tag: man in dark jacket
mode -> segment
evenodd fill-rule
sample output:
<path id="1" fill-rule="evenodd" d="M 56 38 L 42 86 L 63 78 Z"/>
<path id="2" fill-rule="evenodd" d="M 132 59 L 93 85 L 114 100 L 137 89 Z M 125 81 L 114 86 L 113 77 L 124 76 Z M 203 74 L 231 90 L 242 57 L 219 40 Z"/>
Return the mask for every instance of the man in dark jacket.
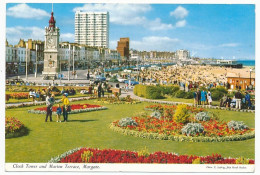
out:
<path id="1" fill-rule="evenodd" d="M 242 93 L 241 95 L 240 90 L 238 90 L 235 94 L 236 103 L 236 107 L 237 109 L 241 109 L 241 105 Z"/>

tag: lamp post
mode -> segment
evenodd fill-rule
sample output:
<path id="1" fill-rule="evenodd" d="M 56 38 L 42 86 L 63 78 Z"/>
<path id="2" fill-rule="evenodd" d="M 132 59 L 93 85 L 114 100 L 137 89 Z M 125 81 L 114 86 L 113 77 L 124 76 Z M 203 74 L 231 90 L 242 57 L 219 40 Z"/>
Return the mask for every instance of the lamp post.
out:
<path id="1" fill-rule="evenodd" d="M 38 45 L 36 43 L 36 67 L 35 74 L 35 78 L 37 78 L 37 69 L 38 59 L 37 55 Z"/>
<path id="2" fill-rule="evenodd" d="M 251 75 L 252 69 L 250 67 L 250 89 L 251 87 Z"/>
<path id="3" fill-rule="evenodd" d="M 74 63 L 75 57 L 74 59 L 75 55 L 75 46 L 73 46 L 73 52 L 72 50 L 73 58 L 73 72 L 72 70 L 73 74 L 73 79 L 75 79 L 74 67 Z"/>
<path id="4" fill-rule="evenodd" d="M 70 61 L 71 53 L 70 48 L 71 46 L 69 44 L 69 54 L 68 67 L 68 81 L 70 81 Z"/>
<path id="5" fill-rule="evenodd" d="M 25 49 L 26 55 L 26 81 L 28 78 L 28 68 L 27 64 L 28 60 L 28 52 L 27 54 L 28 43 L 26 43 L 26 51 Z"/>

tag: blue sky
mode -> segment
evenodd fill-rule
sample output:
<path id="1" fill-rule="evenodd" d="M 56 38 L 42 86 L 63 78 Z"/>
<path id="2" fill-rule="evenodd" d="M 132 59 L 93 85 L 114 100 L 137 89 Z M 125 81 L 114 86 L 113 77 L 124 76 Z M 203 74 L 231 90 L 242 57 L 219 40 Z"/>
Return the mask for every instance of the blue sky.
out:
<path id="1" fill-rule="evenodd" d="M 130 37 L 130 48 L 140 50 L 175 51 L 179 49 L 186 49 L 190 51 L 192 56 L 211 58 L 236 59 L 255 59 L 255 6 L 243 4 L 239 5 L 224 5 L 176 4 L 78 4 L 67 4 L 57 3 L 53 5 L 54 7 L 54 15 L 56 20 L 56 24 L 60 29 L 62 41 L 67 41 L 74 42 L 74 15 L 76 10 L 89 11 L 109 11 L 110 15 L 110 48 L 115 49 L 118 41 L 121 37 Z M 10 44 L 17 44 L 20 38 L 27 40 L 28 38 L 44 40 L 44 27 L 48 25 L 49 20 L 52 7 L 51 3 L 34 3 L 20 4 L 8 3 L 6 9 L 6 37 Z"/>

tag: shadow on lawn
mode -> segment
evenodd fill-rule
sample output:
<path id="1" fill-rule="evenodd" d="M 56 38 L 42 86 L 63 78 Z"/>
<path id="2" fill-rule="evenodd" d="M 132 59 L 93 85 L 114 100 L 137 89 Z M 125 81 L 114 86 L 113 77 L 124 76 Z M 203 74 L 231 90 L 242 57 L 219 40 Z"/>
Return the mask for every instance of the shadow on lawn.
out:
<path id="1" fill-rule="evenodd" d="M 67 122 L 88 122 L 97 121 L 99 120 L 70 120 Z"/>

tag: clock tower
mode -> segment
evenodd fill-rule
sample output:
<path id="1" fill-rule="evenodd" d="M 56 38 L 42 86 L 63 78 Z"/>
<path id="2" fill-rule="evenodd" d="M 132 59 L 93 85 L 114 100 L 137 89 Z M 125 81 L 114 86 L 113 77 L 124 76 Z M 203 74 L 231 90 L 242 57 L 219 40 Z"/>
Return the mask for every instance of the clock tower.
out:
<path id="1" fill-rule="evenodd" d="M 59 32 L 59 28 L 55 26 L 56 21 L 55 20 L 53 15 L 53 11 L 52 11 L 50 20 L 49 21 L 49 26 L 47 27 L 45 27 L 45 36 L 44 55 L 44 68 L 42 73 L 45 79 L 47 78 L 50 79 L 55 79 L 60 71 L 60 61 L 58 52 L 59 50 L 59 36 L 60 36 Z"/>

